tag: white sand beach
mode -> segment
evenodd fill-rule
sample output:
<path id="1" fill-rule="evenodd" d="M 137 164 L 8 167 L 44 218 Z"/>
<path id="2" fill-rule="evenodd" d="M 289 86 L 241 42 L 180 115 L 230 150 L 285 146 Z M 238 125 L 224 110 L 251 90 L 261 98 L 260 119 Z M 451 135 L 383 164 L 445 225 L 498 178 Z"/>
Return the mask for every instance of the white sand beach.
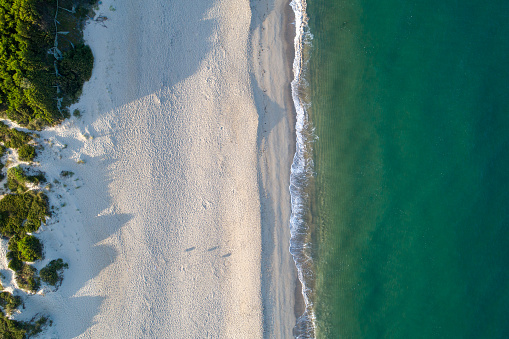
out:
<path id="1" fill-rule="evenodd" d="M 29 297 L 26 311 L 18 317 L 29 319 L 35 310 L 52 316 L 53 325 L 45 335 L 57 338 L 289 338 L 295 323 L 295 266 L 288 251 L 289 237 L 288 219 L 290 215 L 289 174 L 294 145 L 291 114 L 289 48 L 285 41 L 285 30 L 290 26 L 287 1 L 209 0 L 168 1 L 164 0 L 124 1 L 104 0 L 96 14 L 108 17 L 104 22 L 92 21 L 86 27 L 85 36 L 94 53 L 95 63 L 92 78 L 85 86 L 79 103 L 73 106 L 82 112 L 81 118 L 75 118 L 40 134 L 46 141 L 46 149 L 40 158 L 41 168 L 51 180 L 58 179 L 49 196 L 58 210 L 39 235 L 45 244 L 46 259 L 39 266 L 54 258 L 61 257 L 71 265 L 59 290 Z M 62 169 L 74 172 L 72 177 L 62 178 L 59 174 Z"/>

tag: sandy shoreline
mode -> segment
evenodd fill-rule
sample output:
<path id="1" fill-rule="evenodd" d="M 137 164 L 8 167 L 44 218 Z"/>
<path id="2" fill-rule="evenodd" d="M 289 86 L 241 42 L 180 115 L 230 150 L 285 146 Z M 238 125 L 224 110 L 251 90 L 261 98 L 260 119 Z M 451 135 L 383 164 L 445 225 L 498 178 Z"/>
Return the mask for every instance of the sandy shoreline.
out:
<path id="1" fill-rule="evenodd" d="M 285 40 L 289 5 L 286 1 L 202 0 L 174 3 L 161 0 L 119 2 L 108 0 L 103 2 L 98 13 L 109 18 L 103 23 L 91 22 L 84 33 L 96 59 L 92 80 L 85 85 L 82 98 L 75 107 L 83 111 L 83 117 L 42 133 L 42 138 L 51 141 L 40 161 L 49 178 L 58 178 L 61 169 L 74 171 L 74 177 L 54 186 L 51 203 L 60 208 L 41 234 L 48 253 L 61 256 L 71 265 L 59 292 L 32 297 L 29 307 L 42 310 L 52 316 L 54 324 L 48 335 L 57 338 L 77 337 L 232 338 L 289 337 L 295 324 L 295 266 L 288 250 L 290 205 L 289 186 L 290 165 L 294 151 L 289 50 Z"/>

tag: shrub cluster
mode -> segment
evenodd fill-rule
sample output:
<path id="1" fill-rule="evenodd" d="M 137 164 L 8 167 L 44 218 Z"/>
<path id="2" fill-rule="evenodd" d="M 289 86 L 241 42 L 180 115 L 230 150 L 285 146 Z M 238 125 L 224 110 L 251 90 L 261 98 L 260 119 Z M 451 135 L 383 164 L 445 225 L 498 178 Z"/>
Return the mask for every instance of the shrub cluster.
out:
<path id="1" fill-rule="evenodd" d="M 81 93 L 84 82 L 88 81 L 92 74 L 92 69 L 94 60 L 92 52 L 89 46 L 81 44 L 70 50 L 65 53 L 63 58 L 59 63 L 59 71 L 62 76 L 57 79 L 57 81 L 61 87 L 64 93 L 67 93 L 64 104 L 65 105 L 71 104 L 77 101 Z"/>
<path id="2" fill-rule="evenodd" d="M 0 338 L 5 339 L 21 339 L 30 338 L 40 333 L 45 325 L 49 322 L 47 317 L 39 317 L 37 320 L 29 322 L 24 322 L 12 320 L 7 317 L 4 313 L 0 311 Z M 51 326 L 51 320 L 50 323 Z"/>
<path id="3" fill-rule="evenodd" d="M 17 296 L 13 296 L 11 293 L 4 291 L 0 293 L 0 306 L 4 309 L 7 314 L 11 314 L 12 311 L 20 306 L 22 303 L 21 297 Z"/>
<path id="4" fill-rule="evenodd" d="M 28 133 L 14 129 L 15 128 L 9 128 L 7 125 L 0 121 L 0 141 L 4 145 L 0 144 L 0 159 L 5 154 L 6 148 L 12 148 L 18 150 L 18 156 L 21 161 L 25 161 L 29 162 L 33 160 L 36 155 L 36 151 L 33 145 L 27 144 L 33 140 L 33 136 Z M 0 171 L 5 166 L 0 160 Z M 0 173 L 0 180 L 4 178 L 4 175 Z"/>
<path id="5" fill-rule="evenodd" d="M 76 1 L 60 1 L 60 5 L 56 0 L 0 0 L 0 79 L 0 109 L 11 119 L 23 125 L 38 129 L 47 124 L 52 124 L 61 120 L 62 116 L 55 97 L 59 97 L 69 104 L 76 100 L 78 94 L 81 90 L 83 83 L 89 79 L 93 63 L 93 58 L 89 48 L 81 44 L 82 38 L 81 34 L 68 36 L 66 40 L 74 40 L 74 43 L 61 44 L 55 50 L 55 25 L 54 16 L 58 6 L 73 6 Z M 58 23 L 65 23 L 76 26 L 84 12 L 81 6 L 76 14 L 60 10 Z M 57 68 L 54 60 L 58 59 Z M 47 52 L 53 49 L 53 54 Z M 89 1 L 77 1 L 83 3 Z M 62 72 L 58 71 L 61 66 Z"/>
<path id="6" fill-rule="evenodd" d="M 25 338 L 26 331 L 23 327 L 23 323 L 18 321 L 12 320 L 6 317 L 4 313 L 0 311 L 0 338 L 9 339 L 21 339 Z"/>
<path id="7" fill-rule="evenodd" d="M 42 258 L 42 245 L 36 237 L 26 234 L 36 231 L 45 219 L 48 213 L 48 205 L 46 196 L 41 192 L 28 191 L 21 194 L 9 194 L 0 200 L 0 235 L 10 238 L 8 246 L 9 251 L 7 254 L 9 261 L 9 267 L 16 272 L 16 280 L 21 288 L 32 291 L 36 291 L 40 284 L 37 275 L 37 270 L 24 262 L 31 262 Z"/>
<path id="8" fill-rule="evenodd" d="M 97 0 L 0 0 L 0 115 L 29 128 L 38 130 L 55 123 L 70 115 L 67 106 L 77 101 L 85 81 L 90 80 L 94 59 L 90 48 L 82 43 L 82 24 L 89 7 Z M 37 231 L 48 214 L 48 199 L 41 191 L 28 190 L 29 183 L 38 184 L 45 180 L 44 175 L 27 172 L 25 168 L 18 166 L 7 170 L 7 186 L 12 191 L 0 200 L 0 236 L 9 238 L 8 249 L 9 268 L 15 271 L 18 287 L 30 291 L 36 291 L 40 286 L 40 280 L 54 286 L 62 281 L 63 271 L 69 266 L 60 259 L 52 261 L 41 270 L 40 279 L 35 268 L 27 263 L 42 259 L 43 249 L 41 242 L 30 233 Z M 40 332 L 49 319 L 43 317 L 29 323 L 11 320 L 7 315 L 21 305 L 21 298 L 4 291 L 0 295 L 0 338 L 27 338 Z M 36 149 L 32 143 L 34 135 L 11 128 L 0 121 L 0 158 L 4 155 L 6 148 L 16 149 L 20 161 L 32 162 L 36 155 Z M 63 172 L 62 176 L 72 176 L 73 172 Z M 0 171 L 5 167 L 0 160 Z M 0 180 L 5 177 L 0 172 Z M 55 16 L 58 10 L 58 20 Z"/>
<path id="9" fill-rule="evenodd" d="M 20 160 L 25 161 L 32 161 L 36 154 L 35 149 L 31 144 L 27 144 L 34 139 L 30 134 L 13 128 L 9 128 L 4 122 L 0 122 L 0 141 L 3 142 L 5 147 L 10 148 L 17 149 Z"/>
<path id="10" fill-rule="evenodd" d="M 19 166 L 15 166 L 17 167 L 12 167 L 7 170 L 7 181 L 8 187 L 11 191 L 15 192 L 24 193 L 27 189 L 26 184 L 29 183 L 35 184 L 39 184 L 42 182 L 46 181 L 45 175 L 40 172 L 31 175 L 27 174 L 27 169 Z"/>
<path id="11" fill-rule="evenodd" d="M 57 283 L 61 282 L 63 278 L 63 270 L 68 268 L 68 264 L 64 263 L 62 259 L 56 259 L 58 260 L 53 260 L 46 266 L 40 271 L 40 277 L 42 281 L 47 283 L 53 286 L 57 286 Z"/>
<path id="12" fill-rule="evenodd" d="M 48 214 L 48 203 L 46 195 L 42 192 L 27 191 L 21 194 L 8 194 L 0 200 L 0 234 L 5 237 L 11 238 L 12 236 L 17 235 L 21 238 L 27 233 L 31 233 L 37 231 Z"/>
<path id="13" fill-rule="evenodd" d="M 25 290 L 27 290 L 32 292 L 36 292 L 40 286 L 40 279 L 37 275 L 37 269 L 27 264 L 23 264 L 22 268 L 16 274 L 16 281 L 19 287 Z"/>

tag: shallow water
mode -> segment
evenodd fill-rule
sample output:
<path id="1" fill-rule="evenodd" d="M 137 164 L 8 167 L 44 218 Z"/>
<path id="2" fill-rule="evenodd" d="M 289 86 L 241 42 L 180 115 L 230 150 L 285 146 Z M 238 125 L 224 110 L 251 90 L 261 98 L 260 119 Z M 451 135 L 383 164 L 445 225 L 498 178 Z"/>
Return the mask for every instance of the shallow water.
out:
<path id="1" fill-rule="evenodd" d="M 311 106 L 308 111 L 318 139 L 313 144 L 316 191 L 311 200 L 312 250 L 316 274 L 313 298 L 316 315 L 316 335 L 320 338 L 481 338 L 503 338 L 509 336 L 509 272 L 507 265 L 509 254 L 509 68 L 507 62 L 509 58 L 509 1 L 417 1 L 309 0 L 308 4 L 309 26 L 314 37 L 306 75 Z"/>

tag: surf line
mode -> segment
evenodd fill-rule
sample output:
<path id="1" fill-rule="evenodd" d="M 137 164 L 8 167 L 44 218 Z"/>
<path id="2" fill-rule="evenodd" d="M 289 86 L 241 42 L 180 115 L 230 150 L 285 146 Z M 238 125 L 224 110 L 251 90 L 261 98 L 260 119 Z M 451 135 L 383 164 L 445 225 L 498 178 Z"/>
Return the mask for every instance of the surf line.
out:
<path id="1" fill-rule="evenodd" d="M 306 222 L 305 214 L 309 212 L 309 194 L 305 191 L 309 184 L 309 180 L 313 175 L 314 169 L 311 144 L 313 137 L 312 128 L 308 118 L 307 109 L 311 103 L 306 103 L 302 95 L 305 84 L 303 73 L 306 61 L 303 52 L 305 44 L 309 44 L 312 39 L 308 26 L 308 19 L 306 9 L 307 5 L 306 0 L 292 0 L 290 4 L 295 15 L 295 29 L 294 46 L 295 54 L 293 62 L 293 73 L 294 77 L 291 83 L 292 97 L 296 113 L 296 150 L 291 168 L 290 181 L 291 208 L 290 227 L 291 236 L 289 249 L 298 271 L 298 277 L 302 287 L 302 293 L 305 304 L 305 311 L 298 319 L 294 331 L 297 338 L 315 338 L 316 320 L 313 304 L 311 299 L 312 289 L 309 285 L 314 280 L 313 261 L 309 249 L 309 226 Z"/>

